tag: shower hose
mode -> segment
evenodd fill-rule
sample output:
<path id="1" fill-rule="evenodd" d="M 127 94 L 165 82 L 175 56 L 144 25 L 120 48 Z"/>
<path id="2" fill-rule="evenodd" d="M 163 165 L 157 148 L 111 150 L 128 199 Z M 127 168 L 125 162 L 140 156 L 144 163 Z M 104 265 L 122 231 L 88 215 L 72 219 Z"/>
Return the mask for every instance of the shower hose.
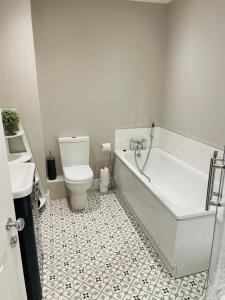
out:
<path id="1" fill-rule="evenodd" d="M 145 168 L 149 159 L 150 154 L 152 149 L 152 145 L 154 136 L 153 132 L 154 128 L 154 123 L 153 123 L 151 128 L 150 139 L 150 145 L 147 156 L 143 165 L 142 167 L 142 169 L 139 165 L 137 158 L 137 151 L 140 149 L 135 149 L 135 162 L 137 167 L 139 171 L 144 177 L 148 179 L 149 183 L 151 181 L 150 177 L 147 176 L 144 171 Z"/>

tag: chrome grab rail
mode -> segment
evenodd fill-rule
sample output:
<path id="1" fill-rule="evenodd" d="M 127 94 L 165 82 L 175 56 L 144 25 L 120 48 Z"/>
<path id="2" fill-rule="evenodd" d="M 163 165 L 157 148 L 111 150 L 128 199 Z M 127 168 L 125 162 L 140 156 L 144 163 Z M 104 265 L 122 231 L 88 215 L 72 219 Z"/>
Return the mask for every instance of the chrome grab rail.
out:
<path id="1" fill-rule="evenodd" d="M 221 206 L 221 201 L 222 197 L 223 189 L 225 174 L 225 146 L 224 149 L 223 158 L 219 158 L 218 156 L 218 152 L 216 150 L 213 155 L 213 156 L 210 161 L 210 165 L 208 183 L 206 201 L 205 210 L 208 211 L 211 205 L 212 206 L 217 206 L 217 207 Z M 214 188 L 215 176 L 216 169 L 220 169 L 221 170 L 219 186 L 218 192 L 214 192 Z M 213 196 L 217 197 L 217 202 L 212 201 Z"/>

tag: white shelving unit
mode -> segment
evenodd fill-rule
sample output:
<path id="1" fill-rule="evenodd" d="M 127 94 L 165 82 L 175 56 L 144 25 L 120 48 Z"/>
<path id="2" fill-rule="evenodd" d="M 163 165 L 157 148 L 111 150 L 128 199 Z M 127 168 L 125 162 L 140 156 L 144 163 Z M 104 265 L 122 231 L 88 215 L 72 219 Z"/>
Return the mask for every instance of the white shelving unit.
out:
<path id="1" fill-rule="evenodd" d="M 5 136 L 6 140 L 6 143 L 8 151 L 8 158 L 9 164 L 25 163 L 26 162 L 33 161 L 35 164 L 32 154 L 26 135 L 23 127 L 21 119 L 18 125 L 18 130 L 15 135 Z M 43 188 L 43 185 L 40 179 L 37 166 L 36 165 L 35 174 L 35 183 L 39 183 L 38 184 L 40 190 L 41 196 L 39 199 L 40 200 L 40 204 L 39 208 L 43 207 L 48 199 L 49 198 L 49 194 L 48 193 L 46 194 Z M 24 145 L 25 151 L 26 152 L 11 153 L 9 149 L 9 140 L 13 139 L 14 138 L 21 138 Z M 4 108 L 1 110 L 9 110 L 18 112 L 16 108 Z"/>
<path id="2" fill-rule="evenodd" d="M 22 136 L 23 134 L 24 136 L 24 131 L 18 130 L 15 135 L 11 135 L 5 136 L 6 139 L 10 139 Z"/>

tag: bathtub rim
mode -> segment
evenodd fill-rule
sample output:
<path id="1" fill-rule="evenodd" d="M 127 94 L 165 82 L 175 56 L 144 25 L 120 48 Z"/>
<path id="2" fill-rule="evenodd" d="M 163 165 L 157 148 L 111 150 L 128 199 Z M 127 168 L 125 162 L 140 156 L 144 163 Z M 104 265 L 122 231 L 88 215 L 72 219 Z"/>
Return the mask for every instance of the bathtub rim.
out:
<path id="1" fill-rule="evenodd" d="M 138 172 L 124 156 L 126 152 L 131 151 L 129 150 L 125 150 L 127 151 L 121 150 L 116 150 L 115 149 L 114 154 L 125 166 L 144 186 L 156 199 L 160 201 L 161 205 L 166 209 L 167 209 L 170 214 L 178 221 L 182 220 L 195 219 L 195 218 L 212 216 L 216 214 L 216 210 L 212 211 L 202 211 L 198 213 L 189 214 L 180 216 L 175 213 L 148 185 L 148 180 L 144 178 L 141 178 L 139 173 Z M 161 151 L 174 157 L 175 159 L 184 163 L 183 161 L 158 147 L 153 148 Z M 202 171 L 197 170 L 200 172 Z"/>

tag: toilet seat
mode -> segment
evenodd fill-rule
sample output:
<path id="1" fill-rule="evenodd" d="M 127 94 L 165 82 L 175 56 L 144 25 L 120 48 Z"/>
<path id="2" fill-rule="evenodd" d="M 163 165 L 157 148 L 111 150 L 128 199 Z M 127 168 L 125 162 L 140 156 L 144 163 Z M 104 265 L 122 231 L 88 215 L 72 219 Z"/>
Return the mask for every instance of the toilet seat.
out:
<path id="1" fill-rule="evenodd" d="M 93 178 L 93 172 L 89 165 L 72 165 L 74 166 L 63 167 L 63 172 L 65 179 L 71 182 L 78 182 L 87 181 Z"/>

